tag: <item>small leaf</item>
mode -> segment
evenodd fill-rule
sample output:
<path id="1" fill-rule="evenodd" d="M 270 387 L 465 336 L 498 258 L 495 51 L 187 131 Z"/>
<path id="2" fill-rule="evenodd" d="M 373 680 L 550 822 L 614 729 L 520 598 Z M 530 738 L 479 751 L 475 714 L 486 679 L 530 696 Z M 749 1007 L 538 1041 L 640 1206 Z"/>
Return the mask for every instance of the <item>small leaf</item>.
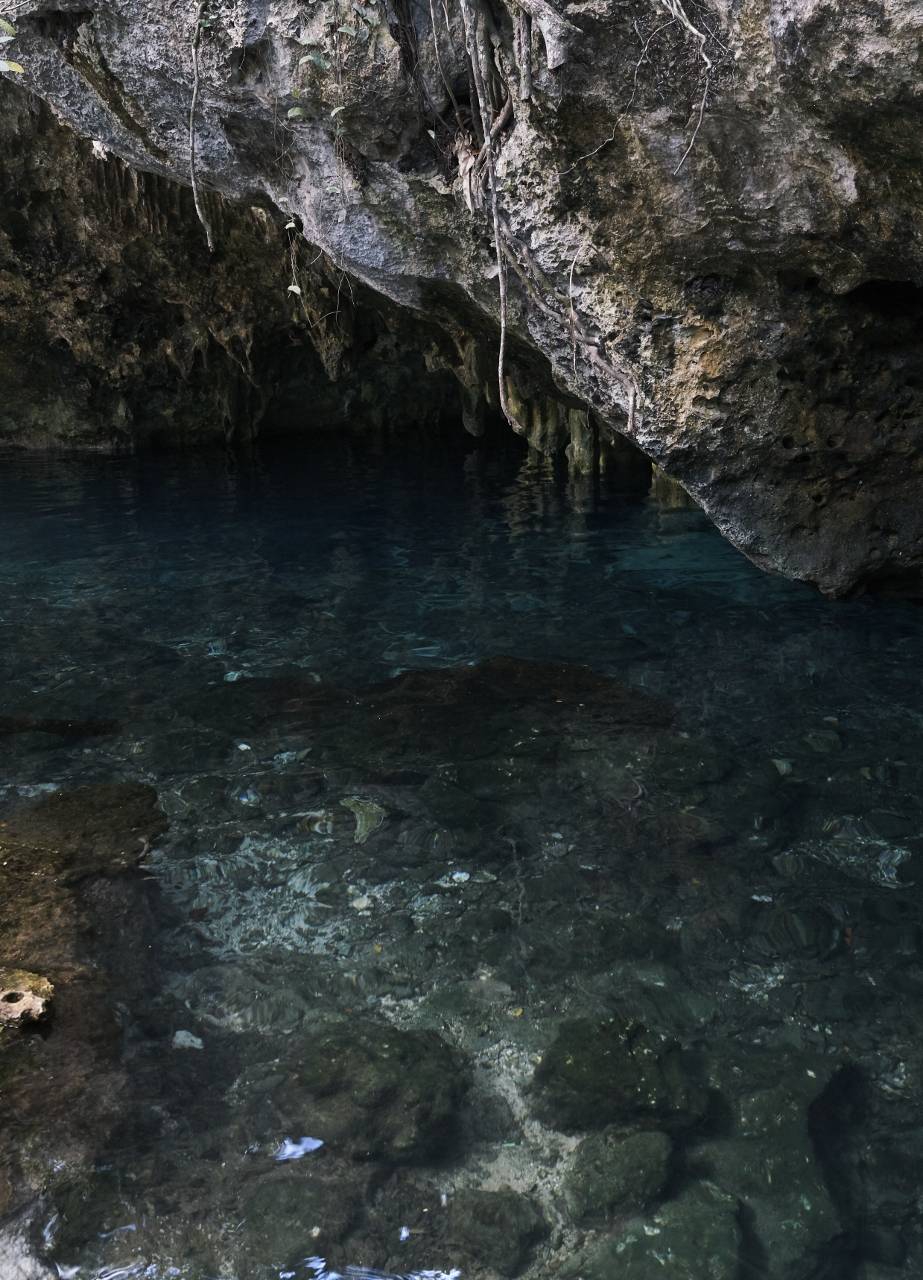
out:
<path id="1" fill-rule="evenodd" d="M 15 26 L 5 18 L 0 17 L 0 30 L 10 37 L 15 37 L 17 33 Z"/>
<path id="2" fill-rule="evenodd" d="M 302 292 L 300 286 L 296 284 L 291 284 L 293 285 L 289 285 L 287 291 L 296 295 L 301 296 Z"/>
<path id="3" fill-rule="evenodd" d="M 287 119 L 301 119 L 305 117 L 305 113 L 304 108 L 298 106 L 290 108 L 287 112 Z"/>
<path id="4" fill-rule="evenodd" d="M 357 34 L 357 29 L 352 26 L 341 26 L 336 28 L 337 32 L 346 36 L 355 37 Z"/>
<path id="5" fill-rule="evenodd" d="M 16 62 L 4 60 L 0 60 L 0 71 L 10 71 L 19 74 L 24 74 L 24 67 L 20 64 Z"/>
<path id="6" fill-rule="evenodd" d="M 342 104 L 332 109 L 330 113 L 331 118 L 338 115 L 346 109 L 347 104 Z"/>
<path id="7" fill-rule="evenodd" d="M 327 70 L 330 64 L 328 60 L 323 54 L 316 50 L 313 50 L 299 60 L 299 66 L 310 63 L 318 67 L 323 70 Z"/>

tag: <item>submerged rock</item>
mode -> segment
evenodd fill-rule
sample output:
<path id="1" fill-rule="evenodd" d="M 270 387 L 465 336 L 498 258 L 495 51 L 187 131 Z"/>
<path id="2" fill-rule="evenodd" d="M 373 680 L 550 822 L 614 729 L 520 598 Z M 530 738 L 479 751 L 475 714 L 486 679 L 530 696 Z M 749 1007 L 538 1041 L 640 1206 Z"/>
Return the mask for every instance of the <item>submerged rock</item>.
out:
<path id="1" fill-rule="evenodd" d="M 677 1198 L 666 1203 L 649 1218 L 633 1220 L 601 1244 L 590 1246 L 565 1273 L 567 1280 L 662 1280 L 666 1275 L 672 1280 L 738 1280 L 740 1235 L 738 1224 L 738 1204 L 736 1199 L 708 1183 L 698 1183 L 690 1187 Z"/>
<path id="2" fill-rule="evenodd" d="M 449 1204 L 446 1234 L 450 1259 L 466 1255 L 506 1277 L 517 1276 L 528 1261 L 533 1248 L 547 1233 L 547 1225 L 540 1211 L 530 1199 L 505 1187 L 495 1191 L 465 1190 L 454 1196 Z"/>
<path id="3" fill-rule="evenodd" d="M 583 1019 L 564 1023 L 536 1069 L 534 1085 L 537 1112 L 546 1123 L 565 1130 L 596 1129 L 614 1123 L 626 1124 L 639 1121 L 669 1129 L 684 1129 L 703 1120 L 709 1101 L 705 1089 L 696 1081 L 679 1045 L 662 1039 L 639 1024 Z"/>
<path id="4" fill-rule="evenodd" d="M 459 1111 L 469 1085 L 469 1070 L 462 1056 L 434 1032 L 398 1030 L 386 1024 L 355 1022 L 319 1032 L 309 1040 L 293 1068 L 293 1081 L 280 1092 L 281 1103 L 300 1121 L 307 1123 L 333 1154 L 346 1153 L 357 1159 L 414 1162 L 438 1156 L 448 1150 L 454 1141 Z"/>
<path id="5" fill-rule="evenodd" d="M 97 874 L 117 874 L 136 866 L 145 850 L 167 827 L 167 819 L 158 806 L 156 792 L 148 785 L 132 783 L 104 783 L 56 791 L 32 804 L 21 807 L 10 815 L 0 835 L 0 847 L 12 845 L 18 848 L 28 845 L 38 851 L 45 865 L 54 864 L 71 878 Z"/>
<path id="6" fill-rule="evenodd" d="M 36 717 L 24 715 L 0 715 L 0 738 L 18 735 L 46 735 L 52 738 L 71 739 L 106 736 L 116 733 L 120 727 L 117 721 L 101 719 L 56 719 Z"/>
<path id="7" fill-rule="evenodd" d="M 822 1056 L 758 1044 L 749 1054 L 737 1049 L 716 1055 L 708 1074 L 721 1093 L 731 1130 L 728 1136 L 710 1140 L 696 1147 L 695 1158 L 714 1184 L 739 1200 L 747 1215 L 749 1233 L 764 1258 L 767 1280 L 791 1280 L 808 1273 L 815 1257 L 836 1256 L 830 1244 L 842 1231 L 840 1219 L 811 1131 L 811 1111 L 834 1072 L 834 1065 Z"/>
<path id="8" fill-rule="evenodd" d="M 59 1280 L 63 1273 L 52 1267 L 40 1258 L 38 1248 L 40 1230 L 36 1217 L 37 1206 L 33 1205 L 23 1211 L 0 1220 L 0 1275 L 5 1280 Z M 4 1206 L 0 1200 L 0 1212 Z"/>
<path id="9" fill-rule="evenodd" d="M 672 1143 L 667 1135 L 659 1131 L 633 1132 L 611 1126 L 585 1139 L 577 1148 L 565 1182 L 565 1195 L 572 1214 L 579 1221 L 604 1220 L 613 1214 L 641 1210 L 657 1199 L 663 1191 L 669 1176 L 672 1151 Z"/>
<path id="10" fill-rule="evenodd" d="M 375 1197 L 359 1230 L 349 1239 L 349 1256 L 373 1259 L 383 1276 L 431 1276 L 437 1266 L 452 1275 L 488 1280 L 519 1275 L 526 1267 L 532 1275 L 542 1264 L 534 1255 L 549 1230 L 538 1204 L 530 1197 L 503 1185 L 493 1191 L 471 1187 L 450 1191 L 420 1182 L 419 1175 L 398 1169 Z"/>
<path id="11" fill-rule="evenodd" d="M 244 1221 L 244 1245 L 250 1265 L 261 1270 L 269 1266 L 283 1268 L 298 1264 L 304 1257 L 320 1248 L 327 1250 L 342 1240 L 359 1208 L 358 1188 L 347 1179 L 343 1170 L 339 1167 L 334 1178 L 304 1177 L 270 1175 L 244 1188 L 240 1201 L 241 1215 Z"/>

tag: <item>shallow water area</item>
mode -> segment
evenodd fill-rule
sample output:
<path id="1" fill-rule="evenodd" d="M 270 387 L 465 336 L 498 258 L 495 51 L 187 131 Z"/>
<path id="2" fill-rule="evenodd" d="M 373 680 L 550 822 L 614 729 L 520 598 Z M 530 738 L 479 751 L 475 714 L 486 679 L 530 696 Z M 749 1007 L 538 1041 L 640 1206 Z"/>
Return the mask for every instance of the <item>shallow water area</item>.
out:
<path id="1" fill-rule="evenodd" d="M 440 439 L 414 448 L 384 440 L 334 442 L 242 460 L 213 456 L 130 459 L 3 458 L 0 473 L 0 731 L 4 857 L 54 856 L 54 910 L 67 920 L 63 890 L 84 896 L 66 931 L 74 950 L 45 956 L 58 1003 L 41 1034 L 0 1050 L 0 1082 L 16 1115 L 0 1178 L 39 1197 L 32 1246 L 55 1276 L 242 1280 L 370 1274 L 707 1280 L 871 1280 L 923 1274 L 923 1120 L 922 615 L 915 605 L 874 600 L 835 603 L 754 569 L 693 510 L 669 510 L 618 482 L 577 482 L 536 456 Z M 93 965 L 110 976 L 88 1006 L 74 1003 Z M 28 1100 L 53 1074 L 65 1114 Z M 69 1035 L 92 1044 L 73 1057 L 73 1095 L 63 1063 Z M 72 1101 L 83 1096 L 93 1117 L 80 1131 Z"/>

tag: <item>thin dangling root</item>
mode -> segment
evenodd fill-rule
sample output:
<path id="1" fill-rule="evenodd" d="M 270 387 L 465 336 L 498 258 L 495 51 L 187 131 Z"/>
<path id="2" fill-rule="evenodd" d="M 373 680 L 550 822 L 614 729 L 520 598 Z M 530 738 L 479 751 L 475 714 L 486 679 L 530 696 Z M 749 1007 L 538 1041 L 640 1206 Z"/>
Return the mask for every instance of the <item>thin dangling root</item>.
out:
<path id="1" fill-rule="evenodd" d="M 478 101 L 483 131 L 494 238 L 494 242 L 500 298 L 500 338 L 498 362 L 498 390 L 501 412 L 513 430 L 521 434 L 525 434 L 525 426 L 518 421 L 509 403 L 506 385 L 506 359 L 508 300 L 506 264 L 504 257 L 498 204 L 494 146 L 494 132 L 489 110 L 487 92 L 481 64 L 476 17 L 470 0 L 461 0 L 469 58 L 474 79 L 475 95 Z"/>
<path id="2" fill-rule="evenodd" d="M 205 233 L 209 253 L 213 253 L 215 247 L 212 229 L 202 199 L 198 183 L 195 160 L 196 126 L 196 116 L 200 82 L 198 55 L 201 27 L 207 0 L 201 0 L 196 15 L 192 45 L 193 87 L 189 119 L 189 161 L 190 181 L 196 213 Z"/>
<path id="3" fill-rule="evenodd" d="M 453 92 L 442 62 L 438 39 L 434 4 L 434 0 L 429 0 L 429 9 L 434 49 L 437 65 L 443 85 L 451 103 L 459 131 L 463 130 L 464 125 L 459 104 Z"/>
<path id="4" fill-rule="evenodd" d="M 703 121 L 714 64 L 706 52 L 707 36 L 691 22 L 683 7 L 681 0 L 660 0 L 660 2 L 672 16 L 697 43 L 699 47 L 699 55 L 705 68 L 705 82 L 699 106 L 696 125 L 689 143 L 674 171 L 673 176 L 678 174 L 693 148 Z"/>
<path id="5" fill-rule="evenodd" d="M 680 0 L 660 0 L 660 2 L 668 11 L 698 43 L 700 56 L 708 72 L 712 71 L 713 63 L 704 50 L 707 38 L 705 33 L 695 27 L 688 17 Z"/>
<path id="6" fill-rule="evenodd" d="M 497 377 L 500 408 L 509 425 L 519 434 L 528 434 L 510 401 L 506 373 L 506 353 L 508 334 L 508 270 L 513 270 L 531 304 L 568 332 L 573 374 L 577 376 L 578 349 L 596 374 L 620 387 L 631 432 L 638 430 L 640 418 L 638 410 L 642 397 L 636 374 L 615 355 L 607 354 L 603 340 L 594 335 L 580 316 L 574 299 L 574 274 L 580 250 L 573 256 L 566 296 L 553 284 L 525 245 L 514 234 L 500 213 L 496 167 L 496 147 L 502 131 L 513 117 L 513 91 L 510 86 L 518 78 L 518 99 L 527 101 L 531 93 L 531 16 L 537 21 L 548 46 L 547 34 L 541 22 L 555 20 L 570 31 L 577 31 L 544 0 L 516 0 L 522 11 L 514 14 L 516 43 L 514 65 L 506 58 L 497 33 L 492 31 L 476 7 L 478 0 L 461 0 L 475 122 L 480 127 L 482 143 L 480 150 L 468 131 L 460 130 L 455 144 L 464 199 L 471 213 L 483 206 L 482 192 L 486 187 L 493 229 L 494 249 L 500 296 L 500 338 Z M 505 88 L 506 96 L 502 109 L 493 112 L 485 67 L 490 67 Z M 493 57 L 488 56 L 488 42 L 493 44 Z M 680 0 L 662 0 L 668 5 Z"/>
<path id="7" fill-rule="evenodd" d="M 525 102 L 530 101 L 532 96 L 531 27 L 531 17 L 525 12 L 517 9 L 515 17 L 515 61 L 518 68 L 520 77 L 519 94 L 520 101 Z"/>

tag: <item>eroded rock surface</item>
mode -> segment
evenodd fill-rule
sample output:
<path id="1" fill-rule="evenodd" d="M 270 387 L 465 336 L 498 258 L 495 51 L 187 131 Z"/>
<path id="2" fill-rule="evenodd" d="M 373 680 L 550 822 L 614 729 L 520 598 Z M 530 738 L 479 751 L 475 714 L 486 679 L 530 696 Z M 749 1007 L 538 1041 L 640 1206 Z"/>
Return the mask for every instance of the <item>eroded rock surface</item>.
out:
<path id="1" fill-rule="evenodd" d="M 210 195 L 207 203 L 221 242 L 221 252 L 211 259 L 200 234 L 190 190 L 160 173 L 133 169 L 63 127 L 44 104 L 0 84 L 4 165 L 0 180 L 0 445 L 117 451 L 163 446 L 247 445 L 258 432 L 336 429 L 344 424 L 378 430 L 399 404 L 402 422 L 420 427 L 457 408 L 456 381 L 444 369 L 427 377 L 427 351 L 438 352 L 439 340 L 426 334 L 412 315 L 369 292 L 284 226 L 286 219 L 257 192 L 241 203 Z M 18 728 L 10 719 L 0 722 L 0 736 Z M 55 724 L 46 732 L 77 733 Z"/>
<path id="2" fill-rule="evenodd" d="M 18 969 L 0 969 L 0 1027 L 17 1027 L 41 1021 L 47 1016 L 53 995 L 53 985 L 41 975 Z"/>

